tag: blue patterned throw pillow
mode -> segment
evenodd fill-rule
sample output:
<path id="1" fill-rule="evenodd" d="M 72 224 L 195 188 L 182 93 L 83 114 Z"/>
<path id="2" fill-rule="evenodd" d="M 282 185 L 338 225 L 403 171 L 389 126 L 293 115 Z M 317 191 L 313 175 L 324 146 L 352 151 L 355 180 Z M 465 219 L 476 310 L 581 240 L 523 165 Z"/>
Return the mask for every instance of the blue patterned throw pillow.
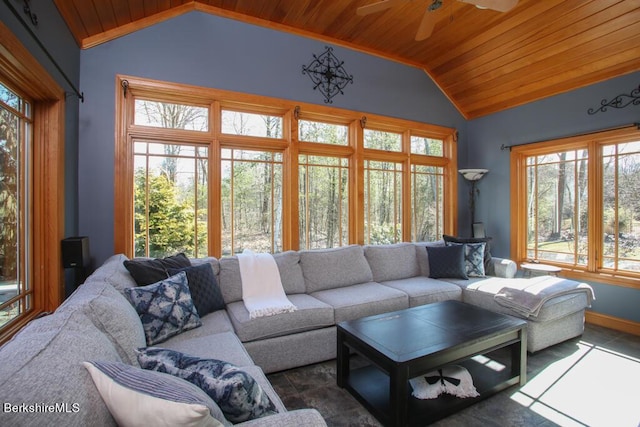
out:
<path id="1" fill-rule="evenodd" d="M 276 407 L 254 378 L 233 364 L 215 359 L 203 359 L 167 349 L 150 347 L 138 350 L 138 362 L 142 368 L 171 374 L 184 379 L 196 385 L 206 392 L 219 406 L 227 420 L 237 423 L 277 413 Z"/>
<path id="2" fill-rule="evenodd" d="M 148 345 L 153 345 L 161 342 L 184 331 L 201 326 L 201 320 L 193 303 L 187 282 L 186 273 L 182 272 L 159 282 L 146 286 L 127 288 L 124 293 L 138 313 L 142 323 Z"/>
<path id="3" fill-rule="evenodd" d="M 463 246 L 427 246 L 426 250 L 428 254 L 429 268 L 429 277 L 434 278 L 451 278 L 468 279 L 466 272 L 464 256 L 464 250 Z"/>
<path id="4" fill-rule="evenodd" d="M 446 246 L 452 246 L 459 245 L 464 247 L 465 257 L 465 266 L 466 272 L 469 277 L 485 277 L 485 273 L 484 256 L 486 243 L 482 242 L 480 243 L 464 243 L 446 242 Z"/>

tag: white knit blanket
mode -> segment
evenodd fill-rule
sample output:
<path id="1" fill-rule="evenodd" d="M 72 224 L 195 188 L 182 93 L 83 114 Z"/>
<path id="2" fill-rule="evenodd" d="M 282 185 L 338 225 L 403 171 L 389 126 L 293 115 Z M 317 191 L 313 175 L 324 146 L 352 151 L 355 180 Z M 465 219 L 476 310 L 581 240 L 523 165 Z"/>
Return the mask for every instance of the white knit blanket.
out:
<path id="1" fill-rule="evenodd" d="M 251 319 L 259 317 L 268 316 L 295 311 L 297 308 L 289 301 L 284 291 L 277 265 L 272 255 L 267 253 L 255 253 L 245 248 L 242 254 L 238 255 L 239 266 L 242 282 L 242 296 L 245 306 L 249 313 Z"/>

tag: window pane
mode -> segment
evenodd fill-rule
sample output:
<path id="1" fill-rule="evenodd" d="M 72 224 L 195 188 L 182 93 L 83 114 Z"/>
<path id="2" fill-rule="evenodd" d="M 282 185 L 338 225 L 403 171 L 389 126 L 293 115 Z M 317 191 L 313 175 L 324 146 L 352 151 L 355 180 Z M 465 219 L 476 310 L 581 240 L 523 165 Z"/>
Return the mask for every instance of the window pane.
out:
<path id="1" fill-rule="evenodd" d="M 383 131 L 364 129 L 364 147 L 374 149 L 389 151 L 401 151 L 402 147 L 402 135 L 398 133 L 387 132 Z"/>
<path id="2" fill-rule="evenodd" d="M 365 161 L 365 244 L 384 244 L 402 241 L 402 164 L 398 163 L 374 161 Z"/>
<path id="3" fill-rule="evenodd" d="M 12 91 L 0 83 L 0 102 L 18 111 L 22 112 L 23 100 L 16 94 Z"/>
<path id="4" fill-rule="evenodd" d="M 299 200 L 300 248 L 308 249 L 337 247 L 348 243 L 349 222 L 348 199 L 348 160 L 343 158 L 300 155 L 299 160 Z"/>
<path id="5" fill-rule="evenodd" d="M 24 100 L 0 83 L 0 328 L 30 309 L 31 305 L 27 297 L 31 287 L 28 276 L 29 248 L 29 207 L 30 163 L 31 140 L 29 133 L 30 123 L 22 113 L 27 104 Z M 5 305 L 7 301 L 19 295 L 23 296 L 13 304 Z"/>
<path id="6" fill-rule="evenodd" d="M 411 139 L 411 154 L 420 154 L 432 156 L 443 157 L 444 155 L 443 150 L 444 144 L 443 140 L 428 138 L 424 137 L 412 136 Z"/>
<path id="7" fill-rule="evenodd" d="M 255 252 L 282 252 L 282 162 L 280 153 L 226 149 L 222 153 L 222 255 L 232 255 L 250 249 Z"/>
<path id="8" fill-rule="evenodd" d="M 222 133 L 237 135 L 242 135 L 258 137 L 278 138 L 279 139 L 283 138 L 283 117 L 232 111 L 228 110 L 222 110 Z"/>
<path id="9" fill-rule="evenodd" d="M 172 129 L 178 129 L 200 131 L 208 131 L 208 108 L 181 104 L 177 104 L 155 101 L 135 99 L 135 116 L 134 123 L 140 125 Z"/>
<path id="10" fill-rule="evenodd" d="M 535 259 L 548 260 L 575 265 L 586 265 L 588 250 L 587 219 L 587 150 L 575 150 L 528 158 L 527 177 L 528 201 L 528 239 L 527 243 L 528 257 Z"/>
<path id="11" fill-rule="evenodd" d="M 640 142 L 630 142 L 605 147 L 603 159 L 603 221 L 603 246 L 604 250 L 603 267 L 620 270 L 640 272 L 640 196 L 638 192 L 640 185 Z"/>
<path id="12" fill-rule="evenodd" d="M 191 257 L 207 256 L 208 192 L 208 167 L 207 148 L 172 144 L 139 141 L 134 144 L 135 155 L 134 200 L 134 224 L 135 236 L 134 247 L 136 256 L 162 257 L 182 252 Z"/>
<path id="13" fill-rule="evenodd" d="M 303 120 L 298 120 L 299 132 L 299 141 L 314 142 L 341 145 L 348 145 L 348 126 Z"/>
<path id="14" fill-rule="evenodd" d="M 444 170 L 440 167 L 433 167 L 416 165 L 412 165 L 411 185 L 412 228 L 412 241 L 434 241 L 440 239 L 444 231 Z"/>

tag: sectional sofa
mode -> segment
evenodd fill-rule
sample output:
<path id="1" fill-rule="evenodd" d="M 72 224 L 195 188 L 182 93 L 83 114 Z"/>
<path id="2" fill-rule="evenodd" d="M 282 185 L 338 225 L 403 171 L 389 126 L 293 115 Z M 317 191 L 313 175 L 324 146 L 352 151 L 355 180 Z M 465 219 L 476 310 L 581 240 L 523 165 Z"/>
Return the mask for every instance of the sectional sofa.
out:
<path id="1" fill-rule="evenodd" d="M 201 326 L 181 333 L 157 345 L 197 357 L 225 360 L 241 368 L 254 378 L 273 403 L 278 413 L 247 421 L 240 425 L 323 426 L 324 421 L 317 411 L 311 409 L 287 411 L 264 374 L 336 358 L 336 324 L 342 321 L 450 299 L 460 300 L 492 310 L 522 317 L 516 312 L 496 303 L 494 296 L 505 282 L 527 280 L 515 278 L 517 267 L 512 261 L 493 257 L 486 260 L 486 270 L 494 276 L 464 279 L 454 278 L 432 279 L 427 247 L 442 247 L 444 242 L 406 243 L 375 246 L 352 245 L 335 249 L 282 252 L 274 255 L 285 293 L 298 310 L 292 312 L 251 319 L 243 303 L 240 270 L 237 257 L 192 259 L 192 265 L 210 264 L 226 308 L 201 316 Z M 124 255 L 114 255 L 101 266 L 51 315 L 35 320 L 0 349 L 0 401 L 14 404 L 68 404 L 70 409 L 62 412 L 34 411 L 0 413 L 0 425 L 114 425 L 115 421 L 82 362 L 94 360 L 123 363 L 138 368 L 136 349 L 146 347 L 145 336 L 139 317 L 122 293 L 137 284 L 123 264 L 127 259 Z M 535 351 L 581 334 L 584 326 L 584 312 L 590 301 L 584 293 L 571 293 L 549 299 L 535 317 L 528 317 L 528 351 Z M 223 414 L 212 408 L 220 424 L 229 425 Z"/>

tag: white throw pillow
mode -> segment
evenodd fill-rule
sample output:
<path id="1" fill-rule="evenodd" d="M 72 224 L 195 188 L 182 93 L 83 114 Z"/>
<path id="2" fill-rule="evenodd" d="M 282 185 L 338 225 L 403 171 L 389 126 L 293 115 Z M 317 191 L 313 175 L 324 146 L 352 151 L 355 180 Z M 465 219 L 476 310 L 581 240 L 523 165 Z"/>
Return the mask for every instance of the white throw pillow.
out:
<path id="1" fill-rule="evenodd" d="M 126 364 L 110 362 L 83 362 L 89 372 L 102 398 L 118 425 L 125 427 L 144 426 L 160 426 L 219 427 L 224 424 L 212 416 L 217 412 L 222 416 L 219 409 L 206 393 L 187 381 L 164 373 L 139 369 Z"/>

